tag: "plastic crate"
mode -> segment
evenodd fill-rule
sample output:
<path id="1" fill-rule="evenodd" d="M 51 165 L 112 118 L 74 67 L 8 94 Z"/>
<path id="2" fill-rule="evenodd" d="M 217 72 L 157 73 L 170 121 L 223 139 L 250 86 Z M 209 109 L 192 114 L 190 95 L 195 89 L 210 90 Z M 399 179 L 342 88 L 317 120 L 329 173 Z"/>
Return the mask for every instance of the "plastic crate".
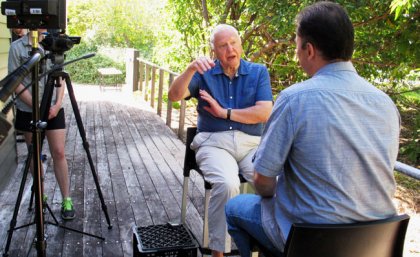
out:
<path id="1" fill-rule="evenodd" d="M 155 225 L 143 227 L 133 227 L 133 256 L 136 257 L 196 257 L 197 253 L 198 245 L 187 228 L 183 225 L 174 225 L 169 223 L 164 225 Z"/>

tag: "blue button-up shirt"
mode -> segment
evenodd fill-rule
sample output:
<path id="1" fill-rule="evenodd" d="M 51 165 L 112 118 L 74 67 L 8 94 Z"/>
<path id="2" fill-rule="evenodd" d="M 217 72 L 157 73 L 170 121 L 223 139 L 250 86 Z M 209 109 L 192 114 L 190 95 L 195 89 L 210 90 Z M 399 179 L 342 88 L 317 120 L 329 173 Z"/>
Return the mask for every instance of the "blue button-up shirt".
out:
<path id="1" fill-rule="evenodd" d="M 279 249 L 283 248 L 292 223 L 347 223 L 387 218 L 396 214 L 393 202 L 395 187 L 393 171 L 398 152 L 400 121 L 398 110 L 390 98 L 357 74 L 351 62 L 337 62 L 324 66 L 310 79 L 292 86 L 282 91 L 275 104 L 261 140 L 254 163 L 255 170 L 265 176 L 278 178 L 276 196 L 272 198 L 264 198 L 262 205 L 263 226 L 268 236 Z"/>
<path id="2" fill-rule="evenodd" d="M 189 89 L 191 96 L 198 99 L 198 104 L 197 108 L 198 114 L 198 131 L 203 132 L 216 132 L 232 130 L 238 130 L 248 134 L 260 136 L 262 133 L 263 123 L 253 124 L 245 124 L 225 119 L 217 118 L 212 115 L 203 108 L 209 104 L 199 97 L 199 90 L 202 89 L 207 91 L 213 98 L 217 100 L 221 107 L 235 109 L 242 109 L 253 106 L 259 101 L 272 101 L 272 94 L 269 75 L 267 68 L 263 65 L 245 61 L 241 59 L 239 68 L 233 79 L 225 75 L 219 61 L 216 61 L 216 66 L 202 75 L 197 72 L 193 77 L 189 85 Z"/>

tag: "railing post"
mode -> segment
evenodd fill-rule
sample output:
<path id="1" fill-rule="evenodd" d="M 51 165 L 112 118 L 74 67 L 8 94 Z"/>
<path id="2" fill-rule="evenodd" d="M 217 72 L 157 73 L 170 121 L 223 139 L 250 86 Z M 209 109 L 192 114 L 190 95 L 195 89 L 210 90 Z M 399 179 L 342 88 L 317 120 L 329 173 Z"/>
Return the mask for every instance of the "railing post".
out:
<path id="1" fill-rule="evenodd" d="M 161 118 L 162 114 L 162 109 L 163 95 L 163 91 L 164 75 L 164 71 L 163 69 L 159 69 L 159 83 L 158 96 L 158 100 L 157 113 Z"/>
<path id="2" fill-rule="evenodd" d="M 150 64 L 146 64 L 145 67 L 145 83 L 144 94 L 144 98 L 147 103 L 148 100 L 149 83 L 150 77 Z"/>
<path id="3" fill-rule="evenodd" d="M 139 61 L 139 87 L 138 87 L 140 92 L 142 92 L 143 88 L 143 84 L 144 72 L 144 65 L 143 61 Z"/>
<path id="4" fill-rule="evenodd" d="M 155 93 L 156 71 L 156 66 L 152 66 L 152 71 L 151 82 L 152 80 L 151 88 L 150 99 L 151 97 L 150 102 L 152 103 L 150 103 L 152 108 L 154 108 Z"/>
<path id="5" fill-rule="evenodd" d="M 166 125 L 170 128 L 171 128 L 172 112 L 172 101 L 168 100 L 170 99 L 168 98 L 167 110 L 166 121 Z M 171 73 L 169 75 L 169 80 L 168 89 L 172 83 L 174 79 L 174 75 L 175 74 Z"/>
<path id="6" fill-rule="evenodd" d="M 139 63 L 138 59 L 139 55 L 139 51 L 135 49 L 129 48 L 130 49 L 126 49 L 126 86 L 125 90 L 129 92 L 135 92 L 138 88 L 138 77 L 139 71 L 138 69 Z"/>

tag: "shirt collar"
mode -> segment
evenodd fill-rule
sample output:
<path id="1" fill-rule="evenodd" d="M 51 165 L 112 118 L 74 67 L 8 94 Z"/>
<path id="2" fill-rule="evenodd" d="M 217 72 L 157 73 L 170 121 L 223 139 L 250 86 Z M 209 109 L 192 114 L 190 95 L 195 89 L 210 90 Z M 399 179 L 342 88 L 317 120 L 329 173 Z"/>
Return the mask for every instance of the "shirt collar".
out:
<path id="1" fill-rule="evenodd" d="M 353 65 L 350 61 L 345 61 L 341 62 L 338 62 L 330 63 L 324 66 L 315 73 L 314 76 L 320 75 L 321 74 L 339 71 L 349 71 L 356 72 L 356 71 Z"/>
<path id="2" fill-rule="evenodd" d="M 28 33 L 22 37 L 22 44 L 25 46 L 32 46 L 32 45 L 29 39 L 29 34 L 31 33 Z"/>
<path id="3" fill-rule="evenodd" d="M 249 73 L 249 69 L 247 63 L 242 59 L 240 59 L 240 65 L 235 75 L 235 77 L 238 77 L 240 75 L 246 75 Z M 221 65 L 219 60 L 216 60 L 215 63 L 216 64 L 214 68 L 211 70 L 211 74 L 214 75 L 224 74 L 223 69 Z"/>

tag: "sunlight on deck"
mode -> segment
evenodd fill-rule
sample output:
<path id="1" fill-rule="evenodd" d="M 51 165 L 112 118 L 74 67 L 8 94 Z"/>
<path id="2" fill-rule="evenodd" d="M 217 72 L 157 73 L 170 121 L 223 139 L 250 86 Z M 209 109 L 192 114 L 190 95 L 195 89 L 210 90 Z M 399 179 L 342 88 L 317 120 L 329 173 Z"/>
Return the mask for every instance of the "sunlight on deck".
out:
<path id="1" fill-rule="evenodd" d="M 139 93 L 135 93 L 122 90 L 118 88 L 106 88 L 100 91 L 100 86 L 98 85 L 77 84 L 73 84 L 74 94 L 75 92 L 75 97 L 77 101 L 107 101 L 133 107 L 140 107 L 146 109 L 152 110 L 151 107 L 144 102 Z"/>

